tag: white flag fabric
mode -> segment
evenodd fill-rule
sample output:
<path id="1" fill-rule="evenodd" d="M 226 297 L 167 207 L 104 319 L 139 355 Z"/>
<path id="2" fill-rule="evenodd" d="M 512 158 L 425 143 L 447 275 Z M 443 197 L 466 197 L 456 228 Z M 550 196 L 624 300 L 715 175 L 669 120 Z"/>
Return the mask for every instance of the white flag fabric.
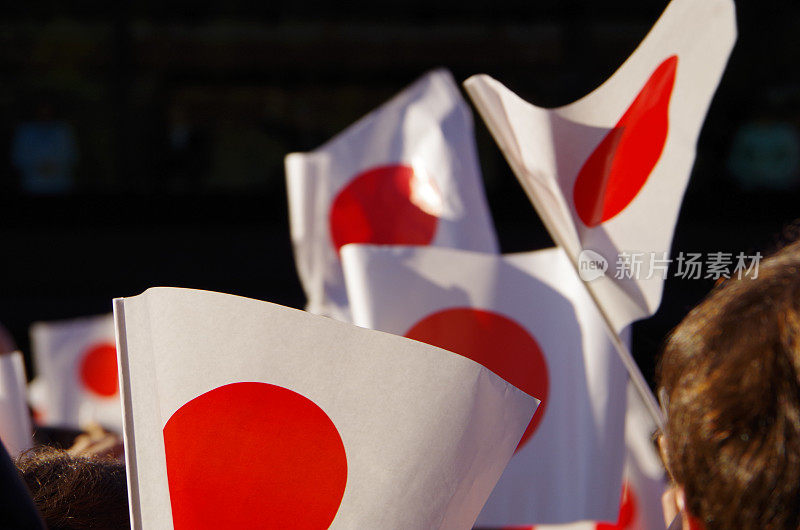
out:
<path id="1" fill-rule="evenodd" d="M 33 445 L 31 420 L 26 401 L 26 380 L 23 357 L 19 351 L 0 355 L 0 439 L 12 457 L 29 448 Z"/>
<path id="2" fill-rule="evenodd" d="M 541 523 L 562 523 L 582 519 L 609 520 L 617 515 L 624 451 L 625 371 L 613 348 L 602 318 L 562 250 L 556 249 L 502 256 L 439 248 L 357 245 L 345 246 L 342 259 L 355 324 L 394 333 L 433 344 L 475 359 L 542 402 L 520 445 L 478 519 L 478 526 L 492 527 Z"/>
<path id="3" fill-rule="evenodd" d="M 652 442 L 652 436 L 656 427 L 647 408 L 634 386 L 628 383 L 625 433 L 626 455 L 625 461 L 624 483 L 619 515 L 613 522 L 594 522 L 584 521 L 560 525 L 534 525 L 530 530 L 665 530 L 666 526 L 663 513 L 661 498 L 667 486 L 664 468 Z"/>
<path id="4" fill-rule="evenodd" d="M 48 425 L 47 414 L 47 408 L 49 404 L 47 385 L 41 377 L 35 377 L 27 384 L 27 400 L 32 413 L 34 423 L 41 425 Z"/>
<path id="5" fill-rule="evenodd" d="M 125 417 L 125 443 L 133 528 L 188 529 L 249 528 L 312 528 L 469 529 L 503 470 L 539 402 L 470 359 L 428 345 L 260 301 L 212 292 L 156 287 L 139 296 L 114 300 Z"/>
<path id="6" fill-rule="evenodd" d="M 628 404 L 626 416 L 626 446 L 627 450 L 625 474 L 627 485 L 631 494 L 627 500 L 628 512 L 621 511 L 621 518 L 627 518 L 630 522 L 626 528 L 633 530 L 665 530 L 665 524 L 661 499 L 667 487 L 666 477 L 662 462 L 652 441 L 656 426 L 644 403 L 633 385 L 628 384 Z"/>
<path id="7" fill-rule="evenodd" d="M 527 103 L 497 81 L 486 75 L 473 76 L 463 84 L 557 245 L 564 249 L 590 288 L 612 326 L 619 332 L 633 321 L 653 314 L 659 305 L 673 231 L 693 162 L 700 129 L 736 37 L 733 0 L 673 0 L 638 48 L 611 78 L 584 98 L 558 109 L 544 109 Z"/>
<path id="8" fill-rule="evenodd" d="M 66 320 L 34 323 L 31 328 L 31 343 L 33 356 L 38 375 L 32 387 L 32 401 L 38 416 L 44 424 L 80 428 L 91 422 L 99 423 L 106 428 L 119 433 L 122 429 L 122 415 L 118 381 L 113 315 L 102 315 Z"/>
<path id="9" fill-rule="evenodd" d="M 436 70 L 424 76 L 392 99 L 313 152 L 289 154 L 285 160 L 291 231 L 297 269 L 308 300 L 307 310 L 348 321 L 349 311 L 339 258 L 339 248 L 348 243 L 433 245 L 487 252 L 497 252 L 496 237 L 484 194 L 475 144 L 471 111 L 461 96 L 457 85 L 447 70 Z"/>

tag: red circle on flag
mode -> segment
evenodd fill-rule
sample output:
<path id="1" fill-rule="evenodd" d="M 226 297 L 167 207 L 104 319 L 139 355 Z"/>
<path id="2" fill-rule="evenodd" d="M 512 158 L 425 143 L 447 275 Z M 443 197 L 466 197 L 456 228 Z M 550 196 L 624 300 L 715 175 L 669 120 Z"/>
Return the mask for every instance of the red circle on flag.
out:
<path id="1" fill-rule="evenodd" d="M 668 111 L 677 68 L 678 57 L 673 55 L 662 62 L 652 74 L 637 96 L 615 126 L 604 138 L 587 159 L 576 178 L 573 190 L 573 198 L 576 211 L 582 222 L 589 227 L 594 227 L 614 217 L 629 205 L 644 186 L 661 155 L 668 135 Z"/>
<path id="2" fill-rule="evenodd" d="M 405 333 L 406 337 L 437 346 L 462 355 L 479 363 L 513 385 L 542 401 L 518 444 L 518 451 L 535 432 L 545 413 L 549 388 L 548 370 L 545 358 L 536 340 L 524 327 L 506 316 L 486 310 L 470 308 L 451 308 L 434 313 L 417 322 Z"/>
<path id="3" fill-rule="evenodd" d="M 175 530 L 197 530 L 227 528 L 265 529 L 284 528 L 315 529 L 328 528 L 337 513 L 344 493 L 347 477 L 347 462 L 343 442 L 333 422 L 322 409 L 306 397 L 285 388 L 264 383 L 242 382 L 218 387 L 187 402 L 170 417 L 163 429 L 170 496 Z"/>
<path id="4" fill-rule="evenodd" d="M 85 389 L 100 397 L 112 397 L 118 393 L 118 381 L 117 358 L 115 346 L 110 343 L 100 343 L 92 346 L 85 351 L 81 359 L 79 369 L 80 379 Z"/>
<path id="5" fill-rule="evenodd" d="M 631 528 L 637 513 L 637 500 L 633 491 L 629 483 L 625 482 L 623 485 L 620 508 L 617 523 L 596 523 L 596 530 L 625 530 Z"/>
<path id="6" fill-rule="evenodd" d="M 441 194 L 433 181 L 406 165 L 397 164 L 372 168 L 355 176 L 349 184 L 339 192 L 332 204 L 329 219 L 332 242 L 337 251 L 344 245 L 350 243 L 427 245 L 433 240 L 441 210 Z"/>

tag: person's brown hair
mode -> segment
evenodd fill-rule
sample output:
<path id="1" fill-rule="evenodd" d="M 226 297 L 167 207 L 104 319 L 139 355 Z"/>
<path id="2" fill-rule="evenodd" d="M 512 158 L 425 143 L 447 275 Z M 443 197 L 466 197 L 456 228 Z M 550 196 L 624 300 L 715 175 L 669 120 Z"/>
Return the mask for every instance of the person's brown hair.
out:
<path id="1" fill-rule="evenodd" d="M 795 242 L 760 264 L 757 278 L 733 279 L 718 287 L 682 321 L 669 338 L 658 369 L 659 382 L 668 397 L 665 437 L 666 464 L 675 482 L 684 488 L 688 511 L 708 529 L 800 529 L 800 242 Z"/>
<path id="2" fill-rule="evenodd" d="M 31 492 L 34 502 L 49 530 L 98 529 L 130 529 L 125 468 L 123 464 L 110 458 L 86 457 L 75 457 L 62 450 L 43 446 L 26 452 L 19 456 L 15 462 L 20 474 Z"/>

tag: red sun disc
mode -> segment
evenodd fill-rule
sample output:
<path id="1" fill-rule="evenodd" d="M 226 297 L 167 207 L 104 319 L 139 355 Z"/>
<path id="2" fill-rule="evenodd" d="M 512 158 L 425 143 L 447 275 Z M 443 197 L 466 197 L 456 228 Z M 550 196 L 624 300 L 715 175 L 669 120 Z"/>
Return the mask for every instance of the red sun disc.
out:
<path id="1" fill-rule="evenodd" d="M 433 240 L 436 230 L 441 200 L 441 196 L 433 181 L 422 176 L 411 167 L 404 165 L 388 165 L 370 169 L 359 174 L 335 197 L 330 210 L 330 227 L 332 242 L 337 251 L 344 245 L 350 243 L 427 245 Z"/>
<path id="2" fill-rule="evenodd" d="M 508 317 L 491 311 L 469 308 L 451 308 L 431 314 L 415 324 L 405 333 L 406 337 L 437 346 L 462 355 L 479 363 L 510 383 L 541 401 L 517 448 L 518 451 L 534 433 L 545 414 L 549 387 L 548 372 L 545 358 L 536 340 L 520 325 Z"/>
<path id="3" fill-rule="evenodd" d="M 677 69 L 678 57 L 673 55 L 662 62 L 655 70 L 637 96 L 612 130 L 607 134 L 585 162 L 576 179 L 573 190 L 573 198 L 576 211 L 585 226 L 594 227 L 616 216 L 630 204 L 645 184 L 662 153 L 668 134 L 668 110 Z"/>
<path id="4" fill-rule="evenodd" d="M 269 529 L 281 528 L 314 529 L 328 528 L 337 513 L 344 493 L 347 477 L 347 462 L 343 442 L 333 422 L 319 406 L 300 394 L 279 386 L 254 382 L 241 382 L 218 387 L 199 396 L 185 404 L 170 417 L 163 430 L 174 530 L 198 530 L 228 528 Z"/>
<path id="5" fill-rule="evenodd" d="M 85 389 L 100 397 L 111 397 L 118 394 L 118 382 L 117 359 L 115 346 L 110 343 L 100 343 L 87 348 L 80 361 L 79 370 L 80 379 Z"/>

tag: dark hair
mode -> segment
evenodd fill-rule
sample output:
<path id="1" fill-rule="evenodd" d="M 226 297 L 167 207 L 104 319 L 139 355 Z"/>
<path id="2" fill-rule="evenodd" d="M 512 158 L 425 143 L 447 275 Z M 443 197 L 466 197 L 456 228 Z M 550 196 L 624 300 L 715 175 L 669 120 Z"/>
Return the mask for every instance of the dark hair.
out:
<path id="1" fill-rule="evenodd" d="M 20 474 L 31 492 L 34 501 L 49 530 L 96 529 L 129 529 L 126 477 L 124 464 L 109 458 L 73 457 L 64 450 L 43 446 L 25 452 L 17 458 L 16 464 Z"/>
<path id="2" fill-rule="evenodd" d="M 665 443 L 666 463 L 674 480 L 684 488 L 688 512 L 703 523 L 706 529 L 798 529 L 800 523 L 800 241 L 792 244 L 761 263 L 757 275 L 730 280 L 718 287 L 682 321 L 670 337 L 660 362 L 658 378 L 668 397 Z"/>

